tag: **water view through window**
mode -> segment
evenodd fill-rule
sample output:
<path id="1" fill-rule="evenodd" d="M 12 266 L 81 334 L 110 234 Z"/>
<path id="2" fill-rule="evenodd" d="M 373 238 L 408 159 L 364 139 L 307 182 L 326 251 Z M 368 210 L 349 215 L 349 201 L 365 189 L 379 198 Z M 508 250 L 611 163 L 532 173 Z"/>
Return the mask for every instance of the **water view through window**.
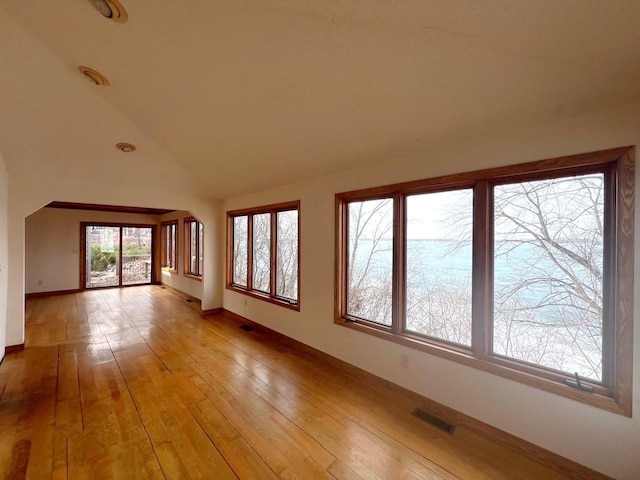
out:
<path id="1" fill-rule="evenodd" d="M 356 317 L 384 325 L 392 325 L 392 279 L 393 257 L 392 241 L 393 229 L 393 205 L 392 198 L 349 203 L 349 239 L 348 252 L 349 258 L 348 277 L 348 313 Z"/>
<path id="2" fill-rule="evenodd" d="M 407 196 L 406 204 L 407 225 L 406 230 L 406 330 L 466 346 L 471 346 L 472 302 L 472 249 L 473 189 Z"/>
<path id="3" fill-rule="evenodd" d="M 495 214 L 494 259 L 494 324 L 493 349 L 495 353 L 531 363 L 567 372 L 576 372 L 583 377 L 600 381 L 602 373 L 603 266 L 604 208 L 604 176 L 599 174 L 495 186 L 494 194 Z"/>

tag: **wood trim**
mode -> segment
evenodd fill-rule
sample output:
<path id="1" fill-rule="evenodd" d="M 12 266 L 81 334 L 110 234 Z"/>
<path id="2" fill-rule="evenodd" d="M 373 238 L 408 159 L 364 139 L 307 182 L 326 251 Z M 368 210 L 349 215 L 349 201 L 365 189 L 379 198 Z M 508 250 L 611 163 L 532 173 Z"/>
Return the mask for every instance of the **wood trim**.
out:
<path id="1" fill-rule="evenodd" d="M 16 353 L 23 351 L 25 349 L 25 345 L 26 344 L 22 343 L 20 344 L 8 346 L 5 347 L 5 355 Z"/>
<path id="2" fill-rule="evenodd" d="M 566 375 L 550 372 L 546 375 L 541 376 L 538 368 L 495 356 L 489 356 L 485 358 L 477 358 L 468 350 L 463 347 L 423 337 L 404 335 L 395 335 L 389 331 L 380 329 L 375 326 L 362 323 L 338 321 L 338 325 L 359 331 L 433 355 L 490 373 L 578 401 L 589 404 L 614 413 L 627 415 L 621 407 L 614 399 L 607 395 L 607 390 L 596 384 L 594 388 L 595 393 L 588 393 L 565 385 L 563 381 Z"/>
<path id="3" fill-rule="evenodd" d="M 247 292 L 253 292 L 253 267 L 254 269 L 253 260 L 253 215 L 247 215 L 247 278 L 246 285 Z M 228 287 L 233 288 L 233 283 Z"/>
<path id="4" fill-rule="evenodd" d="M 202 314 L 203 318 L 205 316 L 221 314 L 223 313 L 223 309 L 222 307 L 218 307 L 212 309 L 202 310 Z"/>
<path id="5" fill-rule="evenodd" d="M 624 147 L 608 150 L 476 171 L 336 194 L 336 266 L 335 323 L 458 362 L 622 415 L 632 416 L 633 304 L 634 166 L 635 147 Z M 607 196 L 605 210 L 605 263 L 610 265 L 605 274 L 604 334 L 607 338 L 603 345 L 603 382 L 582 380 L 594 389 L 592 393 L 569 387 L 564 381 L 572 377 L 567 373 L 505 357 L 492 353 L 493 277 L 493 186 L 502 184 L 586 174 L 604 172 Z M 447 342 L 403 331 L 404 310 L 396 304 L 403 299 L 400 293 L 394 292 L 394 312 L 400 319 L 395 319 L 391 329 L 383 329 L 364 320 L 349 316 L 347 308 L 346 261 L 348 224 L 348 205 L 352 202 L 394 197 L 465 188 L 474 187 L 474 237 L 472 350 L 467 350 Z M 396 225 L 394 252 L 394 290 L 405 286 L 396 279 L 404 270 L 401 261 L 404 245 L 396 245 L 403 240 Z M 404 222 L 401 211 L 394 213 L 394 222 Z"/>
<path id="6" fill-rule="evenodd" d="M 174 220 L 161 222 L 160 227 L 160 267 L 163 269 L 167 269 L 178 273 L 178 235 L 179 223 L 178 218 Z M 165 258 L 167 255 L 166 239 L 168 226 L 175 226 L 175 230 L 171 234 L 172 238 L 170 242 L 173 246 L 171 254 L 172 260 L 169 265 L 165 265 Z"/>
<path id="7" fill-rule="evenodd" d="M 126 223 L 114 222 L 100 222 L 82 221 L 80 225 L 79 265 L 80 266 L 79 291 L 86 291 L 86 226 L 96 226 L 119 227 L 119 238 L 120 246 L 122 243 L 122 227 L 145 228 L 151 228 L 152 243 L 150 251 L 151 253 L 151 267 L 150 284 L 157 284 L 159 276 L 157 269 L 157 224 Z M 97 289 L 106 288 L 120 288 L 146 284 L 123 285 L 121 271 L 118 286 L 96 287 Z M 122 248 L 120 248 L 120 265 L 122 265 Z"/>
<path id="8" fill-rule="evenodd" d="M 186 278 L 197 281 L 202 282 L 202 276 L 193 275 L 193 274 L 186 273 L 182 275 Z"/>
<path id="9" fill-rule="evenodd" d="M 270 269 L 269 290 L 275 297 L 277 285 L 276 279 L 277 273 L 277 251 L 278 247 L 277 228 L 277 212 L 271 210 L 270 215 L 270 225 L 269 223 L 270 231 Z"/>
<path id="10" fill-rule="evenodd" d="M 473 227 L 472 286 L 472 317 L 491 319 L 492 313 L 488 299 L 493 296 L 492 286 L 493 280 L 492 274 L 493 268 L 492 228 L 490 199 L 491 199 L 490 189 L 486 181 L 480 181 L 474 191 Z M 479 358 L 486 358 L 486 352 L 491 351 L 491 344 L 492 334 L 489 321 L 484 324 L 477 322 L 472 323 L 472 338 L 471 347 L 475 356 Z"/>
<path id="11" fill-rule="evenodd" d="M 297 223 L 297 306 L 297 311 L 300 311 L 301 300 L 302 296 L 302 291 L 301 260 L 302 256 L 301 239 L 302 227 L 301 229 L 302 219 L 302 215 L 301 202 L 297 200 L 297 210 L 298 214 Z"/>
<path id="12" fill-rule="evenodd" d="M 410 398 L 427 411 L 459 427 L 464 428 L 496 443 L 511 449 L 533 460 L 551 468 L 572 478 L 586 480 L 609 479 L 611 478 L 587 467 L 479 420 L 389 381 L 287 336 L 229 310 L 223 308 L 223 314 L 241 324 L 248 324 L 256 331 L 273 340 L 310 355 L 319 362 L 328 364 L 358 378 L 377 385 Z"/>
<path id="13" fill-rule="evenodd" d="M 227 215 L 226 220 L 226 237 L 225 260 L 226 269 L 225 272 L 226 286 L 232 285 L 234 276 L 235 268 L 233 261 L 235 254 L 234 234 L 235 230 L 235 226 L 233 217 Z"/>
<path id="14" fill-rule="evenodd" d="M 226 287 L 228 290 L 248 296 L 257 299 L 276 305 L 290 309 L 296 311 L 300 311 L 299 303 L 297 304 L 292 304 L 280 299 L 277 297 L 271 297 L 266 294 L 261 294 L 256 291 L 251 291 L 243 289 L 232 285 Z"/>
<path id="15" fill-rule="evenodd" d="M 257 207 L 227 211 L 226 234 L 226 270 L 225 274 L 226 284 L 226 289 L 264 301 L 300 312 L 301 286 L 301 215 L 300 200 Z M 279 212 L 296 210 L 298 215 L 297 236 L 298 259 L 297 264 L 297 298 L 296 303 L 291 303 L 286 299 L 277 296 L 277 216 Z M 263 292 L 253 289 L 253 216 L 269 214 L 270 222 L 270 278 L 269 282 L 270 292 Z M 233 283 L 234 233 L 234 217 L 247 216 L 247 287 L 240 286 Z"/>
<path id="16" fill-rule="evenodd" d="M 27 300 L 32 299 L 58 295 L 62 295 L 79 293 L 83 290 L 79 289 L 68 289 L 66 290 L 59 290 L 55 291 L 39 292 L 28 293 L 24 296 Z"/>
<path id="17" fill-rule="evenodd" d="M 279 211 L 297 209 L 299 210 L 300 206 L 300 201 L 289 201 L 280 203 L 263 206 L 227 211 L 227 216 L 238 216 L 265 213 L 275 212 Z"/>
<path id="18" fill-rule="evenodd" d="M 61 202 L 55 201 L 46 205 L 45 208 L 53 208 L 79 210 L 125 213 L 128 213 L 154 215 L 158 216 L 174 212 L 176 210 L 171 210 L 143 207 L 124 206 L 106 205 L 69 202 Z"/>
<path id="19" fill-rule="evenodd" d="M 506 166 L 497 167 L 418 180 L 338 193 L 339 197 L 344 200 L 363 199 L 372 199 L 398 192 L 406 194 L 422 192 L 463 188 L 481 180 L 504 181 L 516 180 L 520 177 L 531 179 L 537 172 L 541 172 L 547 177 L 551 174 L 560 174 L 560 172 L 578 169 L 583 171 L 590 167 L 612 163 L 629 154 L 633 155 L 636 147 L 630 146 L 612 149 L 530 162 Z"/>
<path id="20" fill-rule="evenodd" d="M 391 328 L 394 334 L 399 334 L 406 329 L 406 303 L 405 301 L 406 293 L 406 216 L 405 206 L 401 194 L 396 194 L 393 198 L 393 230 L 392 265 L 396 264 L 398 268 L 392 269 L 392 324 Z"/>
<path id="21" fill-rule="evenodd" d="M 202 247 L 200 244 L 200 229 L 204 230 L 204 225 L 197 219 L 193 217 L 188 217 L 183 219 L 184 249 L 184 268 L 183 275 L 188 278 L 201 281 L 202 279 L 202 273 L 200 270 L 199 254 Z M 196 266 L 197 264 L 196 272 L 191 271 L 191 226 L 194 222 L 197 225 L 196 230 Z"/>
<path id="22" fill-rule="evenodd" d="M 343 202 L 336 195 L 335 202 L 335 264 L 334 291 L 334 323 L 340 323 L 343 321 L 341 317 L 342 313 L 347 311 L 347 273 L 345 268 L 348 251 L 346 239 L 346 233 L 348 230 L 348 219 L 347 204 Z"/>
<path id="23" fill-rule="evenodd" d="M 635 192 L 635 148 L 632 147 L 625 152 L 617 166 L 616 176 L 617 180 L 617 197 L 616 206 L 618 210 L 616 217 L 617 221 L 616 230 L 617 246 L 621 249 L 616 254 L 615 272 L 617 292 L 614 310 L 617 319 L 615 337 L 614 393 L 616 401 L 628 416 L 632 417 L 633 367 L 634 283 L 634 268 Z"/>

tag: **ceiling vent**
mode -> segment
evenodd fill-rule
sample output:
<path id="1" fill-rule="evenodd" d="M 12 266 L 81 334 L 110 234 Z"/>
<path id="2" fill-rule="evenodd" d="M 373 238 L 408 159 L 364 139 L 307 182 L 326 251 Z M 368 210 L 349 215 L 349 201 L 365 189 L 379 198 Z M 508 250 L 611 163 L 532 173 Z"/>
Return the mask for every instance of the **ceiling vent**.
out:
<path id="1" fill-rule="evenodd" d="M 117 145 L 116 143 L 116 148 L 125 153 L 129 153 L 134 151 L 138 148 L 134 145 L 129 143 L 118 143 Z"/>
<path id="2" fill-rule="evenodd" d="M 105 17 L 113 20 L 119 23 L 125 23 L 128 19 L 128 15 L 125 9 L 122 5 L 118 0 L 90 0 L 91 4 Z"/>
<path id="3" fill-rule="evenodd" d="M 85 66 L 80 66 L 79 71 L 94 84 L 100 86 L 109 86 L 110 84 L 109 80 L 105 76 L 93 69 Z"/>

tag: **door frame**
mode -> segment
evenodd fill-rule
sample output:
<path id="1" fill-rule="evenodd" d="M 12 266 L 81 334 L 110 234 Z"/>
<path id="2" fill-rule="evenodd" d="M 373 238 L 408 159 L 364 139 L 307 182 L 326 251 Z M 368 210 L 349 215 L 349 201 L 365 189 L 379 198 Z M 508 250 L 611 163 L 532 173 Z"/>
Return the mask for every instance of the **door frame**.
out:
<path id="1" fill-rule="evenodd" d="M 151 228 L 151 273 L 150 284 L 157 284 L 156 253 L 156 238 L 157 224 L 130 223 L 120 222 L 98 222 L 84 221 L 80 223 L 80 228 L 79 271 L 79 281 L 80 291 L 87 291 L 86 283 L 87 263 L 86 226 L 120 227 L 120 246 L 119 250 L 120 260 L 120 267 L 122 270 L 122 253 L 123 249 L 121 248 L 122 240 L 122 227 L 147 228 Z M 90 290 L 96 290 L 108 288 L 117 288 L 132 287 L 147 284 L 129 285 L 122 285 L 122 276 L 120 271 L 120 276 L 119 285 L 90 288 Z"/>

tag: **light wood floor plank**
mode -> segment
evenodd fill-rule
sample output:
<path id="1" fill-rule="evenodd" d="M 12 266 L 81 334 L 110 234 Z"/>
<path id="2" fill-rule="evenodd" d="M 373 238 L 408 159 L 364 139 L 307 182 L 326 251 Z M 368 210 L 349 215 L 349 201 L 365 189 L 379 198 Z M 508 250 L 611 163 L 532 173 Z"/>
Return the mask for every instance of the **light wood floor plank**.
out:
<path id="1" fill-rule="evenodd" d="M 451 436 L 409 415 L 416 405 L 412 399 L 365 380 L 261 334 L 240 329 L 238 323 L 222 314 L 204 318 L 176 293 L 153 285 L 30 299 L 26 305 L 26 350 L 7 356 L 0 370 L 0 478 L 107 479 L 163 479 L 184 478 L 260 480 L 295 479 L 393 480 L 398 479 L 563 479 L 568 478 L 515 452 L 459 427 Z"/>

